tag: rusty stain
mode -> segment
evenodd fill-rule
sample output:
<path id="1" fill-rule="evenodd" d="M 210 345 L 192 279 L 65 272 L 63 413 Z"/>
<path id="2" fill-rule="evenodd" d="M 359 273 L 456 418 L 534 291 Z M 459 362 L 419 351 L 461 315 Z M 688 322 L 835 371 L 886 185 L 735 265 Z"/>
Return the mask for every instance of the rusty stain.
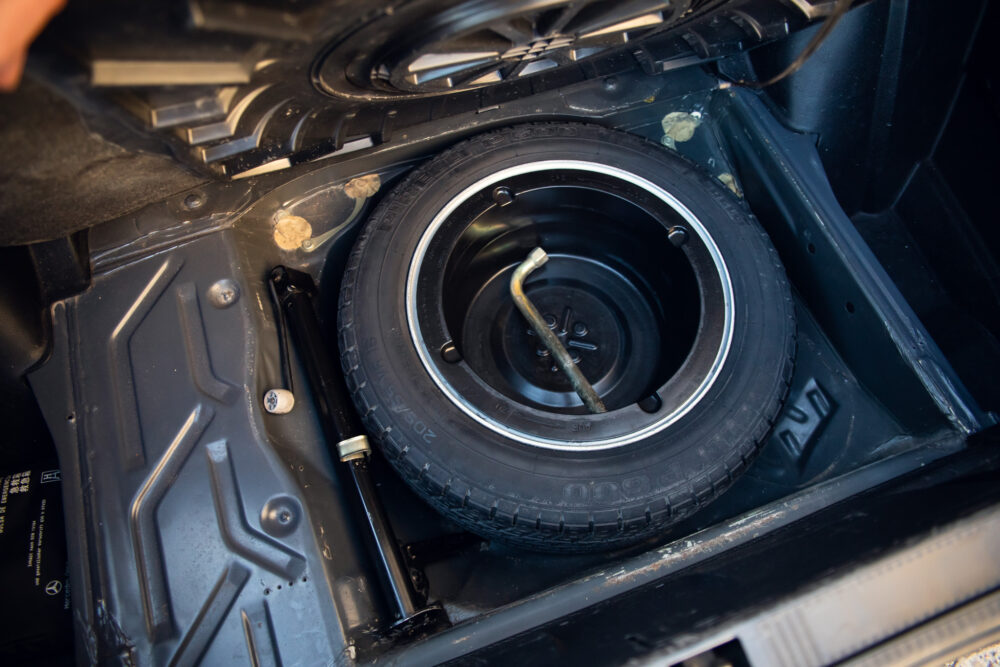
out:
<path id="1" fill-rule="evenodd" d="M 733 192 L 738 197 L 742 197 L 742 193 L 737 184 L 733 175 L 728 172 L 723 172 L 717 177 L 719 181 Z"/>
<path id="2" fill-rule="evenodd" d="M 370 174 L 350 180 L 343 188 L 345 195 L 354 200 L 354 208 L 346 220 L 332 228 L 313 238 L 307 237 L 301 240 L 299 247 L 306 252 L 313 252 L 340 232 L 356 219 L 363 209 L 365 202 L 379 190 L 381 183 L 379 174 Z"/>
<path id="3" fill-rule="evenodd" d="M 274 228 L 274 242 L 281 250 L 290 251 L 298 249 L 303 241 L 312 237 L 312 228 L 309 222 L 300 216 L 286 215 L 278 219 Z"/>
<path id="4" fill-rule="evenodd" d="M 326 539 L 325 532 L 323 525 L 319 525 L 319 535 L 322 542 L 322 548 L 321 552 L 324 558 L 328 560 L 333 560 L 332 550 L 328 543 Z"/>
<path id="5" fill-rule="evenodd" d="M 374 195 L 379 189 L 381 185 L 379 174 L 369 174 L 352 179 L 344 187 L 344 193 L 349 197 L 357 200 L 366 199 Z"/>

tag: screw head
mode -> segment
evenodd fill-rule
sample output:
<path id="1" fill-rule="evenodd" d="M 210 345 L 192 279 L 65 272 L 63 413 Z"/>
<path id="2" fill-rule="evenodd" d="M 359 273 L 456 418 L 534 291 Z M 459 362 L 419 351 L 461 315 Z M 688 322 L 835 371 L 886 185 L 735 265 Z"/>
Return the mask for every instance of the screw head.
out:
<path id="1" fill-rule="evenodd" d="M 288 535 L 296 529 L 302 514 L 300 505 L 294 497 L 286 495 L 278 495 L 269 499 L 262 508 L 260 516 L 260 524 L 264 531 L 270 535 L 276 537 Z"/>
<path id="2" fill-rule="evenodd" d="M 210 303 L 215 307 L 221 309 L 227 308 L 235 303 L 239 299 L 240 293 L 240 289 L 236 282 L 230 279 L 223 279 L 216 282 L 208 289 L 207 297 Z"/>
<path id="3" fill-rule="evenodd" d="M 582 322 L 576 322 L 573 327 L 573 335 L 580 337 L 584 337 L 590 332 L 586 325 Z"/>

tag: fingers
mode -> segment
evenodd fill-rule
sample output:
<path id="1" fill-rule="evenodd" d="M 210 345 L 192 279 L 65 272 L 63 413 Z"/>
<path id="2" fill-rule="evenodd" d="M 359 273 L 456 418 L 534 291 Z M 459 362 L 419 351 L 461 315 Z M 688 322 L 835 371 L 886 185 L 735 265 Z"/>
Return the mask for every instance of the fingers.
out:
<path id="1" fill-rule="evenodd" d="M 27 54 L 26 50 L 15 54 L 6 62 L 0 64 L 0 90 L 5 91 L 11 91 L 16 88 L 20 80 L 26 60 Z"/>
<path id="2" fill-rule="evenodd" d="M 0 0 L 0 90 L 13 90 L 19 82 L 24 68 L 28 48 L 33 40 L 49 21 L 65 5 L 65 0 Z"/>

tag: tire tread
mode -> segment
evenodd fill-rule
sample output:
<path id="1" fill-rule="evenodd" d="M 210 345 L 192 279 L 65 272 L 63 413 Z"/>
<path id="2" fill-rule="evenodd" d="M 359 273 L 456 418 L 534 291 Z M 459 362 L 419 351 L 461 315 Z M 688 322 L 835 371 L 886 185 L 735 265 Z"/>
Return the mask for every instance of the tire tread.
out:
<path id="1" fill-rule="evenodd" d="M 423 459 L 421 452 L 410 448 L 379 420 L 378 399 L 359 362 L 358 335 L 355 326 L 355 301 L 352 297 L 365 252 L 374 232 L 384 220 L 397 219 L 407 197 L 392 197 L 374 215 L 362 231 L 347 262 L 340 295 L 338 335 L 343 344 L 342 363 L 355 403 L 370 408 L 361 411 L 363 422 L 386 456 L 408 482 L 436 509 L 472 532 L 485 532 L 524 547 L 553 552 L 581 552 L 607 549 L 608 542 L 634 543 L 655 537 L 667 525 L 685 519 L 729 488 L 759 452 L 776 421 L 791 385 L 796 347 L 794 304 L 785 271 L 770 240 L 742 203 L 721 186 L 709 189 L 718 203 L 737 220 L 746 220 L 757 228 L 784 296 L 781 314 L 792 334 L 786 336 L 782 362 L 767 389 L 766 411 L 750 422 L 730 456 L 681 487 L 673 489 L 662 498 L 663 507 L 652 509 L 649 498 L 615 509 L 612 521 L 602 521 L 594 514 L 560 512 L 558 523 L 550 527 L 540 518 L 534 521 L 519 520 L 519 506 L 505 512 L 502 499 L 487 489 L 473 486 L 466 480 L 457 480 L 451 472 Z M 444 173 L 480 157 L 487 149 L 515 141 L 541 137 L 566 137 L 626 144 L 641 151 L 663 150 L 639 137 L 595 125 L 575 123 L 533 123 L 488 132 L 455 145 L 416 171 L 404 185 L 413 193 L 425 189 L 438 180 Z M 686 162 L 688 176 L 701 179 L 709 178 L 693 163 Z"/>

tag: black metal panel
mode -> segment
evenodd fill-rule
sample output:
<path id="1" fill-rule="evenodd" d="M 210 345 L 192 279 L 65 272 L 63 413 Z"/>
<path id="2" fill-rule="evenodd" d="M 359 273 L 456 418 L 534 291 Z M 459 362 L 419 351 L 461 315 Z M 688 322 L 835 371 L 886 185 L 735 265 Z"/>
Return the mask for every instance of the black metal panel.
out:
<path id="1" fill-rule="evenodd" d="M 940 426 L 942 417 L 969 434 L 993 423 L 965 390 L 949 364 L 841 208 L 827 182 L 812 138 L 783 128 L 754 94 L 735 89 L 717 97 L 713 108 L 719 121 L 719 130 L 731 150 L 747 199 L 778 249 L 791 278 L 833 342 L 860 379 L 905 426 L 927 432 Z"/>
<path id="2" fill-rule="evenodd" d="M 691 566 L 676 570 L 671 566 L 681 553 L 712 547 L 708 532 L 692 536 L 690 543 L 660 553 L 661 576 L 614 598 L 603 597 L 606 582 L 636 576 L 629 568 L 592 580 L 593 605 L 451 661 L 447 664 L 514 664 L 523 665 L 580 664 L 617 664 L 652 653 L 650 664 L 675 665 L 688 648 L 709 640 L 703 651 L 725 642 L 736 634 L 755 661 L 748 664 L 796 666 L 830 664 L 897 632 L 900 615 L 912 623 L 926 618 L 1000 584 L 995 563 L 982 560 L 994 542 L 1000 495 L 1000 456 L 995 433 L 988 451 L 966 451 L 888 483 L 876 492 L 864 493 L 816 513 L 786 530 L 773 530 L 751 542 L 693 559 Z M 929 551 L 921 544 L 873 569 L 884 576 L 905 566 L 919 565 L 921 580 L 935 583 L 925 588 L 910 579 L 913 596 L 898 590 L 898 582 L 881 583 L 873 572 L 859 573 L 858 581 L 828 592 L 819 608 L 783 610 L 775 603 L 823 578 L 828 581 L 921 536 L 933 536 L 936 528 L 954 521 L 959 524 Z M 867 588 L 897 593 L 885 596 L 884 605 L 894 605 L 895 616 L 879 617 L 875 609 L 851 606 Z M 440 643 L 436 653 L 418 652 L 428 665 L 449 656 Z M 868 613 L 872 622 L 860 633 L 855 628 Z M 814 637 L 808 626 L 826 626 L 821 635 Z M 958 519 L 984 509 L 964 526 Z M 851 626 L 856 632 L 838 633 L 840 625 Z M 783 521 L 768 512 L 765 521 Z"/>
<path id="3" fill-rule="evenodd" d="M 362 564 L 308 401 L 302 401 L 296 436 L 271 446 L 257 392 L 261 314 L 255 294 L 233 253 L 232 232 L 222 231 L 95 277 L 92 289 L 53 308 L 53 358 L 31 378 L 57 442 L 67 489 L 65 502 L 71 526 L 71 562 L 81 661 L 103 659 L 123 652 L 159 663 L 215 663 L 267 652 L 293 663 L 305 655 L 339 655 L 375 623 L 378 615 L 369 598 L 369 575 Z M 277 498 L 292 512 L 293 531 L 278 531 L 261 516 Z M 273 632 L 255 631 L 251 646 L 242 619 L 268 614 Z M 236 285 L 235 299 L 219 300 L 209 289 L 221 279 Z"/>
<path id="4" fill-rule="evenodd" d="M 854 8 L 800 71 L 769 88 L 768 95 L 775 103 L 779 115 L 792 129 L 816 134 L 819 153 L 839 200 L 850 216 L 860 211 L 879 212 L 891 206 L 910 177 L 914 164 L 932 154 L 962 84 L 965 64 L 987 2 L 983 0 L 956 3 L 880 0 Z M 752 52 L 751 61 L 762 78 L 779 71 L 799 53 L 818 26 Z"/>
<path id="5" fill-rule="evenodd" d="M 420 664 L 455 658 L 636 589 L 761 537 L 960 447 L 962 438 L 940 411 L 948 400 L 963 402 L 959 383 L 931 401 L 924 384 L 951 377 L 865 249 L 843 230 L 843 214 L 829 193 L 809 138 L 773 128 L 757 103 L 717 91 L 718 81 L 695 68 L 661 77 L 622 76 L 425 126 L 368 153 L 335 162 L 302 165 L 257 181 L 198 188 L 92 231 L 95 277 L 93 289 L 54 307 L 53 357 L 32 379 L 59 447 L 66 481 L 67 508 L 81 648 L 107 656 L 121 649 L 157 663 L 202 656 L 209 662 L 270 655 L 279 662 L 369 661 L 390 647 L 389 662 Z M 462 624 L 411 647 L 375 645 L 370 630 L 387 616 L 372 593 L 373 573 L 366 567 L 310 402 L 304 395 L 289 416 L 261 415 L 261 393 L 281 382 L 279 348 L 265 284 L 268 269 L 281 262 L 319 278 L 322 323 L 330 325 L 343 259 L 357 228 L 349 224 L 324 253 L 282 252 L 273 241 L 274 222 L 284 214 L 304 215 L 318 233 L 343 223 L 354 203 L 343 194 L 346 179 L 369 172 L 379 172 L 384 187 L 417 159 L 473 131 L 528 120 L 589 117 L 660 140 L 662 118 L 670 111 L 701 113 L 701 129 L 676 148 L 719 177 L 734 171 L 712 128 L 720 121 L 743 169 L 734 183 L 770 228 L 801 297 L 802 345 L 791 401 L 762 460 L 733 491 L 664 544 L 594 559 L 526 555 L 454 540 L 465 552 L 427 569 L 427 588 Z M 384 471 L 376 457 L 371 464 L 397 533 L 406 541 L 431 541 L 455 532 Z M 270 534 L 260 511 L 276 499 L 303 512 L 297 529 L 288 535 Z M 240 292 L 232 305 L 216 309 L 207 289 L 221 279 L 233 280 Z M 764 177 L 784 199 L 759 199 Z M 835 271 L 808 268 L 819 254 Z M 307 387 L 301 368 L 293 367 L 295 387 Z M 204 198 L 199 208 L 184 205 L 193 194 Z M 796 486 L 830 480 L 789 496 Z M 855 305 L 855 314 L 846 310 L 845 293 Z"/>

